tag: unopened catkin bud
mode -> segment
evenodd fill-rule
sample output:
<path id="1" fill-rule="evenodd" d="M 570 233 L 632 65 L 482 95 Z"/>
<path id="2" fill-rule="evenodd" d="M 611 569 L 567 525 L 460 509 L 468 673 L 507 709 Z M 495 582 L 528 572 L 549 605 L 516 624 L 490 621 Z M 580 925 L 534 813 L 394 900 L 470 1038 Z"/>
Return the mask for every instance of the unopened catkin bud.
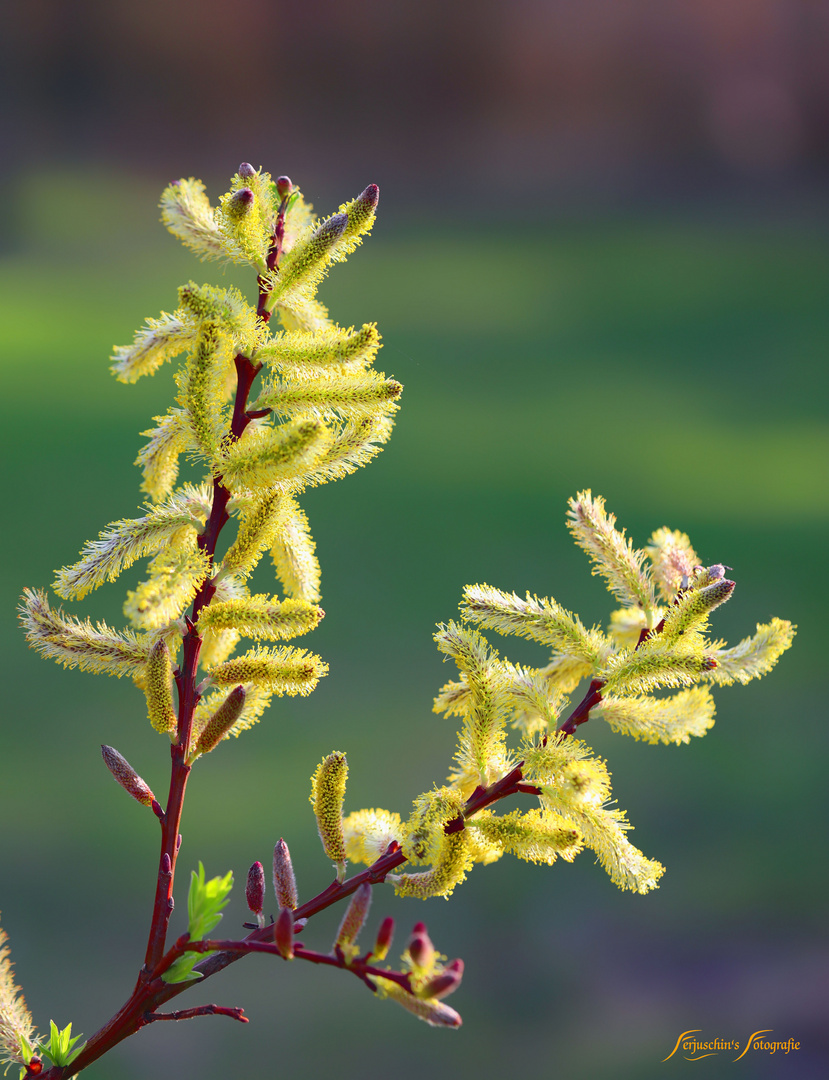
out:
<path id="1" fill-rule="evenodd" d="M 199 755 L 210 752 L 225 737 L 241 715 L 246 699 L 246 692 L 243 686 L 239 685 L 233 689 L 222 704 L 208 721 L 199 736 L 189 760 L 193 759 Z"/>
<path id="2" fill-rule="evenodd" d="M 225 204 L 225 211 L 231 221 L 238 222 L 245 218 L 251 211 L 255 202 L 255 193 L 249 188 L 246 187 L 238 189 Z"/>
<path id="3" fill-rule="evenodd" d="M 342 813 L 348 771 L 346 755 L 340 752 L 333 752 L 323 759 L 312 778 L 312 791 L 311 800 L 316 818 L 319 833 L 325 854 L 335 864 L 337 871 L 337 880 L 342 881 L 345 875 L 347 857 L 346 854 Z"/>
<path id="4" fill-rule="evenodd" d="M 427 968 L 433 963 L 435 956 L 435 950 L 427 931 L 425 924 L 419 922 L 414 925 L 412 935 L 407 946 L 410 958 L 416 967 Z"/>
<path id="5" fill-rule="evenodd" d="M 348 224 L 345 235 L 359 234 L 366 230 L 370 225 L 374 217 L 379 200 L 379 187 L 375 184 L 371 184 L 355 199 L 347 205 Z"/>
<path id="6" fill-rule="evenodd" d="M 145 693 L 150 721 L 155 730 L 172 735 L 176 730 L 177 724 L 172 694 L 172 668 L 169 650 L 164 639 L 159 639 L 152 648 L 148 658 L 145 685 Z"/>
<path id="7" fill-rule="evenodd" d="M 256 171 L 250 163 L 246 162 L 242 162 L 237 169 L 237 174 L 244 179 L 249 179 L 256 175 Z"/>
<path id="8" fill-rule="evenodd" d="M 297 884 L 288 847 L 284 839 L 280 839 L 274 847 L 273 860 L 273 883 L 275 895 L 280 908 L 296 909 L 298 901 Z"/>
<path id="9" fill-rule="evenodd" d="M 339 213 L 322 222 L 312 235 L 311 240 L 313 250 L 321 255 L 339 239 L 347 229 L 349 216 L 345 213 Z"/>
<path id="10" fill-rule="evenodd" d="M 294 932 L 294 923 L 292 910 L 288 908 L 282 908 L 274 925 L 274 940 L 281 955 L 287 960 L 292 960 L 294 956 L 293 946 Z"/>
<path id="11" fill-rule="evenodd" d="M 418 989 L 417 993 L 419 997 L 426 999 L 440 999 L 454 992 L 459 986 L 462 980 L 464 967 L 463 960 L 455 960 L 440 973 L 431 979 Z"/>
<path id="12" fill-rule="evenodd" d="M 701 588 L 696 587 L 684 593 L 667 614 L 661 636 L 662 642 L 670 644 L 687 631 L 702 625 L 711 612 L 729 599 L 735 587 L 735 582 L 723 578 Z"/>
<path id="13" fill-rule="evenodd" d="M 287 176 L 284 175 L 277 178 L 275 182 L 277 192 L 281 200 L 284 199 L 291 194 L 293 187 L 291 179 Z"/>
<path id="14" fill-rule="evenodd" d="M 265 891 L 265 878 L 263 864 L 257 860 L 249 869 L 246 886 L 246 900 L 250 911 L 255 914 L 261 926 L 263 921 L 262 916 Z"/>
<path id="15" fill-rule="evenodd" d="M 374 946 L 372 950 L 371 956 L 373 960 L 382 961 L 387 955 L 393 939 L 394 931 L 394 919 L 388 915 L 382 922 L 379 928 Z"/>
<path id="16" fill-rule="evenodd" d="M 336 944 L 340 946 L 351 945 L 356 939 L 365 921 L 370 907 L 372 896 L 371 884 L 364 882 L 354 894 L 342 919 L 336 939 Z"/>
<path id="17" fill-rule="evenodd" d="M 721 578 L 698 590 L 699 597 L 704 600 L 706 607 L 709 612 L 729 599 L 736 585 L 734 581 L 725 578 Z"/>
<path id="18" fill-rule="evenodd" d="M 150 807 L 154 801 L 154 794 L 148 785 L 136 772 L 125 758 L 114 748 L 102 744 L 101 749 L 104 762 L 115 779 L 129 795 L 144 805 Z"/>

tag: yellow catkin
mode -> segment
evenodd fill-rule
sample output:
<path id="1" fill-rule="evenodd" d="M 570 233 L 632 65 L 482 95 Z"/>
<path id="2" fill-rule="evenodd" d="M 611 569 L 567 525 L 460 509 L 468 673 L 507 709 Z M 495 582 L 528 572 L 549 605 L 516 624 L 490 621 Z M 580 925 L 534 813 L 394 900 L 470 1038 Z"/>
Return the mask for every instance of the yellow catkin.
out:
<path id="1" fill-rule="evenodd" d="M 319 833 L 325 854 L 336 865 L 339 881 L 343 879 L 347 859 L 342 814 L 348 771 L 346 756 L 343 752 L 333 752 L 323 759 L 312 777 L 312 792 L 310 800 L 314 808 Z"/>
<path id="2" fill-rule="evenodd" d="M 150 722 L 156 731 L 172 734 L 176 731 L 177 722 L 172 693 L 172 670 L 169 650 L 165 641 L 161 638 L 150 651 L 145 682 L 145 692 Z"/>
<path id="3" fill-rule="evenodd" d="M 448 897 L 457 885 L 463 881 L 473 862 L 466 831 L 461 831 L 445 837 L 431 869 L 421 873 L 396 875 L 387 877 L 394 885 L 397 895 L 422 899 L 434 897 Z"/>

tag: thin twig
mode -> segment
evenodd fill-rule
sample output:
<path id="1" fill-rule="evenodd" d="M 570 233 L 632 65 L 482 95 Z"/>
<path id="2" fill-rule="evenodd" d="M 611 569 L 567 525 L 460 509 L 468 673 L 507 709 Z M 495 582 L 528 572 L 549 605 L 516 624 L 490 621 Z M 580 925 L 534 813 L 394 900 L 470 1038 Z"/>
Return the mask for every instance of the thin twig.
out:
<path id="1" fill-rule="evenodd" d="M 144 1018 L 147 1023 L 159 1021 L 179 1021 L 207 1015 L 222 1015 L 244 1023 L 249 1023 L 249 1018 L 245 1016 L 243 1008 L 238 1007 L 234 1008 L 224 1007 L 213 1004 L 170 1012 L 149 1012 L 144 1014 Z"/>

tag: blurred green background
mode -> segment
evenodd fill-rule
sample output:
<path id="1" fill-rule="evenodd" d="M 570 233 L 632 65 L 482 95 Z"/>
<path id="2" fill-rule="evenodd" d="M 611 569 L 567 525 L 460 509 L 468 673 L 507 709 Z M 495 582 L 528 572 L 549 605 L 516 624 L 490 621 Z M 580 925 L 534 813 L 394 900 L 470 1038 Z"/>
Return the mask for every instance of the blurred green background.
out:
<path id="1" fill-rule="evenodd" d="M 451 1002 L 465 1017 L 459 1032 L 433 1031 L 340 973 L 250 957 L 180 1003 L 244 1005 L 250 1027 L 215 1019 L 152 1026 L 88 1071 L 96 1078 L 291 1076 L 501 1077 L 646 1078 L 692 1067 L 710 1076 L 824 1077 L 827 1066 L 826 822 L 825 585 L 829 261 L 818 87 L 808 81 L 816 28 L 757 20 L 735 5 L 725 30 L 708 4 L 709 32 L 664 37 L 675 14 L 647 22 L 643 3 L 613 5 L 616 29 L 586 30 L 600 3 L 561 20 L 522 0 L 511 40 L 512 74 L 490 66 L 482 42 L 498 39 L 507 5 L 483 4 L 476 28 L 430 4 L 394 23 L 395 5 L 368 4 L 375 21 L 355 28 L 335 6 L 274 7 L 294 35 L 312 31 L 328 66 L 316 97 L 302 98 L 311 75 L 288 65 L 298 93 L 281 127 L 268 127 L 264 90 L 249 111 L 187 112 L 176 95 L 187 78 L 212 102 L 215 68 L 202 67 L 184 21 L 165 40 L 169 69 L 141 32 L 88 2 L 72 34 L 59 39 L 49 3 L 15 12 L 21 94 L 0 181 L 0 372 L 6 520 L 2 566 L 4 690 L 0 799 L 0 903 L 20 982 L 41 1030 L 50 1018 L 91 1035 L 129 992 L 144 949 L 157 854 L 154 821 L 119 792 L 99 760 L 99 743 L 113 743 L 160 793 L 166 790 L 166 753 L 132 684 L 63 670 L 28 651 L 12 617 L 23 586 L 45 586 L 108 521 L 137 513 L 139 434 L 171 400 L 172 369 L 127 388 L 107 374 L 112 343 L 126 344 L 145 317 L 173 307 L 182 281 L 235 282 L 252 296 L 252 278 L 197 263 L 157 224 L 157 196 L 170 177 L 199 172 L 215 200 L 241 157 L 293 175 L 322 213 L 376 179 L 383 189 L 376 233 L 322 288 L 333 317 L 345 325 L 377 320 L 385 341 L 377 366 L 406 385 L 394 438 L 370 468 L 303 496 L 323 568 L 324 623 L 307 643 L 330 663 L 330 675 L 309 699 L 277 701 L 258 726 L 197 766 L 187 798 L 178 905 L 184 908 L 186 871 L 202 858 L 210 875 L 232 869 L 239 884 L 223 925 L 229 934 L 244 920 L 243 876 L 284 835 L 306 899 L 329 881 L 307 798 L 311 771 L 328 750 L 349 752 L 348 809 L 378 805 L 405 813 L 413 797 L 445 776 L 456 743 L 453 724 L 431 713 L 433 695 L 452 674 L 430 641 L 435 623 L 453 617 L 466 582 L 551 595 L 592 623 L 616 606 L 565 531 L 566 498 L 586 486 L 601 494 L 639 545 L 660 525 L 686 530 L 704 561 L 730 565 L 738 588 L 714 628 L 734 643 L 775 614 L 799 624 L 794 647 L 763 681 L 717 691 L 717 724 L 707 737 L 682 748 L 638 745 L 591 721 L 583 734 L 610 763 L 616 799 L 636 827 L 633 842 L 668 867 L 660 889 L 645 897 L 619 892 L 586 852 L 571 866 L 535 867 L 508 859 L 477 869 L 448 903 L 401 901 L 377 888 L 369 931 L 389 912 L 398 920 L 397 953 L 414 921 L 424 918 L 440 951 L 466 959 L 466 980 Z M 661 1062 L 687 1029 L 741 1042 L 760 1028 L 802 1042 L 797 1054 Z M 728 98 L 749 57 L 799 107 L 790 115 L 775 96 Z M 139 567 L 71 609 L 117 622 Z M 367 93 L 378 118 L 372 137 L 346 139 L 345 120 L 373 128 L 357 107 Z M 514 661 L 543 663 L 543 650 L 502 638 L 495 644 Z M 327 949 L 340 913 L 314 919 L 308 941 Z M 219 18 L 200 25 L 205 56 L 232 27 Z M 583 67 L 553 64 L 578 43 Z M 775 66 L 780 39 L 791 44 L 788 67 Z M 260 566 L 254 583 L 270 589 L 269 569 Z M 534 34 L 559 51 L 532 52 Z"/>

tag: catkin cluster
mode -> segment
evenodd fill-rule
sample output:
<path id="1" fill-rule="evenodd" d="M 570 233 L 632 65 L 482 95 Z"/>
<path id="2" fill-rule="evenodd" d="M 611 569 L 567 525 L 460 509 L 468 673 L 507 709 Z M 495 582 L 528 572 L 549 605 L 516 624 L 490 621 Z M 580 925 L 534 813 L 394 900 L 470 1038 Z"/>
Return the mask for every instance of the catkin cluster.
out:
<path id="1" fill-rule="evenodd" d="M 187 749 L 190 761 L 258 720 L 274 694 L 308 694 L 328 669 L 314 653 L 282 643 L 311 632 L 322 618 L 319 563 L 300 497 L 304 489 L 343 477 L 374 458 L 389 437 L 402 385 L 372 367 L 381 343 L 375 324 L 344 328 L 332 323 L 315 292 L 333 262 L 342 261 L 372 228 L 379 194 L 374 184 L 326 219 L 317 222 L 297 187 L 244 163 L 216 207 L 210 205 L 200 180 L 183 179 L 170 184 L 160 199 L 163 224 L 201 258 L 246 263 L 255 270 L 259 302 L 249 303 L 236 288 L 190 282 L 179 288 L 175 310 L 147 320 L 130 345 L 115 348 L 111 370 L 121 382 L 132 383 L 179 357 L 176 401 L 156 419 L 138 456 L 148 503 L 141 517 L 116 521 L 84 545 L 77 562 L 58 571 L 53 588 L 62 599 L 79 600 L 141 559 L 148 559 L 146 578 L 129 592 L 123 609 L 130 625 L 122 631 L 80 620 L 51 607 L 45 591 L 25 591 L 21 613 L 30 644 L 65 666 L 135 678 L 146 694 L 150 720 L 157 730 L 178 737 L 172 680 L 187 631 L 199 635 L 201 680 Z M 250 576 L 265 553 L 269 553 L 280 593 L 251 591 Z M 217 529 L 228 521 L 231 539 L 223 558 L 214 557 Z M 203 476 L 177 484 L 183 455 Z M 257 642 L 251 649 L 236 652 L 243 637 Z"/>
<path id="2" fill-rule="evenodd" d="M 665 868 L 634 847 L 625 836 L 630 826 L 623 811 L 611 807 L 610 776 L 606 764 L 572 733 L 589 717 L 601 717 L 615 730 L 652 743 L 687 743 L 691 736 L 703 736 L 715 720 L 710 684 L 744 683 L 769 671 L 791 643 L 796 628 L 782 619 L 758 626 L 755 635 L 730 648 L 707 637 L 709 615 L 731 597 L 735 587 L 720 563 L 703 567 L 686 534 L 664 528 L 656 531 L 644 551 L 635 549 L 599 499 L 586 490 L 570 501 L 568 527 L 622 606 L 611 613 L 607 629 L 588 628 L 555 600 L 507 593 L 485 584 L 466 587 L 459 621 L 440 626 L 435 636 L 439 650 L 456 663 L 460 677 L 441 688 L 434 711 L 462 718 L 457 750 L 447 784 L 419 796 L 407 821 L 386 810 L 359 810 L 344 819 L 345 846 L 350 860 L 370 864 L 395 840 L 412 863 L 430 863 L 430 869 L 392 878 L 402 896 L 447 896 L 475 863 L 490 863 L 508 852 L 524 860 L 549 864 L 590 847 L 618 887 L 644 893 L 656 887 Z M 535 808 L 498 814 L 487 806 L 467 814 L 468 801 L 510 775 L 538 800 Z M 527 638 L 550 650 L 547 662 L 537 667 L 520 666 L 500 657 L 480 630 Z M 570 698 L 582 686 L 581 703 L 567 716 Z M 520 737 L 514 747 L 507 742 L 511 729 Z"/>

